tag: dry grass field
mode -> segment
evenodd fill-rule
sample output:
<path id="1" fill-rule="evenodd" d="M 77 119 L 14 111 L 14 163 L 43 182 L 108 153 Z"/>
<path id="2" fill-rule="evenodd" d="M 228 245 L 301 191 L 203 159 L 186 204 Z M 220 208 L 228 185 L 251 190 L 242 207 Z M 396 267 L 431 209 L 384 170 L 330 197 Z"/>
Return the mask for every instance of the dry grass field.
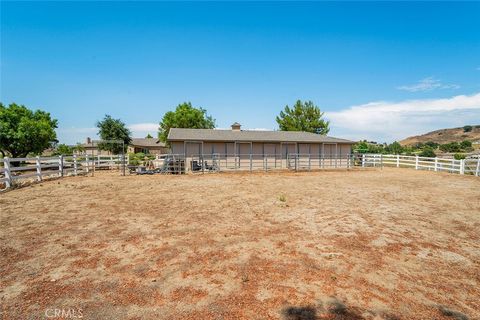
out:
<path id="1" fill-rule="evenodd" d="M 480 319 L 480 179 L 475 177 L 400 169 L 384 169 L 298 173 L 215 174 L 176 176 L 120 176 L 116 173 L 99 173 L 94 177 L 71 177 L 41 183 L 0 194 L 1 220 L 0 241 L 1 258 L 0 263 L 2 319 L 53 319 L 56 311 L 63 310 L 65 320 L 80 316 L 84 319 L 240 319 Z"/>

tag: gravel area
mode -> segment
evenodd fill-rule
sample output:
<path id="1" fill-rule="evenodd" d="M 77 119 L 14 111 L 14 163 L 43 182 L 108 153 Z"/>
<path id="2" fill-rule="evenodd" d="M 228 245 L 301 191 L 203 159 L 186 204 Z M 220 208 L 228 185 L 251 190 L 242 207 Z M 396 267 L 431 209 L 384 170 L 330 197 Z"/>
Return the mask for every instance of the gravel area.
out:
<path id="1" fill-rule="evenodd" d="M 0 194 L 1 221 L 0 230 L 0 290 L 2 319 L 269 319 L 480 319 L 480 179 L 475 177 L 392 168 L 380 170 L 362 170 L 311 172 L 231 173 L 172 176 L 122 176 L 113 172 L 97 172 L 95 177 L 69 177 L 37 184 Z"/>

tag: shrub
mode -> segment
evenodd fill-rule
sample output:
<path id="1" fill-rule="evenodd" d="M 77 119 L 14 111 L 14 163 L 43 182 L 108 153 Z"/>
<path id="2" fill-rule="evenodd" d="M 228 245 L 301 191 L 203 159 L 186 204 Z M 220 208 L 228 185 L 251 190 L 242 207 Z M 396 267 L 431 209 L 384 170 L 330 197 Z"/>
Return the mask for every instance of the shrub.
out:
<path id="1" fill-rule="evenodd" d="M 425 147 L 419 155 L 419 156 L 424 157 L 436 157 L 436 155 L 433 149 L 428 147 Z"/>
<path id="2" fill-rule="evenodd" d="M 465 140 L 460 143 L 460 147 L 463 149 L 468 149 L 472 147 L 472 142 L 468 140 Z"/>
<path id="3" fill-rule="evenodd" d="M 413 146 L 414 149 L 422 149 L 424 147 L 424 143 L 418 142 L 420 143 L 417 143 L 414 145 Z"/>
<path id="4" fill-rule="evenodd" d="M 454 159 L 457 160 L 462 160 L 466 158 L 466 155 L 462 153 L 455 153 L 454 155 Z"/>
<path id="5" fill-rule="evenodd" d="M 433 149 L 437 149 L 439 145 L 439 144 L 432 141 L 429 141 L 425 143 L 425 146 L 429 147 Z"/>
<path id="6" fill-rule="evenodd" d="M 139 161 L 134 153 L 128 153 L 129 164 L 132 165 L 139 165 L 140 163 L 140 161 Z"/>
<path id="7" fill-rule="evenodd" d="M 385 151 L 388 153 L 396 154 L 400 154 L 404 152 L 404 148 L 401 146 L 399 142 L 396 141 L 391 144 L 385 147 Z"/>
<path id="8" fill-rule="evenodd" d="M 439 146 L 440 150 L 441 150 L 445 152 L 460 152 L 462 148 L 458 142 L 453 142 L 449 143 L 443 144 Z"/>
<path id="9" fill-rule="evenodd" d="M 155 159 L 155 155 L 151 154 L 147 154 L 140 152 L 138 153 L 129 153 L 129 164 L 134 165 L 139 165 L 143 164 L 146 160 L 153 160 Z"/>
<path id="10" fill-rule="evenodd" d="M 471 125 L 467 125 L 463 127 L 463 131 L 466 132 L 471 132 L 473 128 Z"/>

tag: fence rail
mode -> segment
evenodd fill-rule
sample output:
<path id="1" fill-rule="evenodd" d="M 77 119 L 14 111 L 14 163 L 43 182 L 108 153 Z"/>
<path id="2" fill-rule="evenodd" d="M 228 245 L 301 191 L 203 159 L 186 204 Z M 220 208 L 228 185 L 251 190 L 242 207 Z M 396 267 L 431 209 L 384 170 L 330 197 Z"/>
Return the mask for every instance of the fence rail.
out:
<path id="1" fill-rule="evenodd" d="M 280 169 L 303 170 L 309 170 L 335 168 L 348 168 L 352 166 L 353 160 L 352 155 L 332 155 L 292 154 L 283 155 L 275 154 L 198 154 L 191 155 L 176 154 L 171 154 L 167 155 L 158 155 L 155 164 L 162 173 L 208 172 L 229 171 L 268 171 Z M 181 172 L 177 171 L 179 167 L 183 170 Z"/>
<path id="2" fill-rule="evenodd" d="M 285 155 L 271 154 L 239 154 L 235 155 L 217 154 L 187 156 L 170 154 L 157 156 L 153 169 L 143 171 L 143 173 L 159 173 L 182 174 L 188 172 L 251 171 L 269 171 L 278 169 L 303 170 L 310 170 L 340 168 L 347 169 L 355 166 L 368 167 L 384 167 L 413 168 L 417 170 L 426 170 L 480 176 L 480 155 L 470 156 L 463 160 L 459 160 L 443 158 L 431 158 L 415 156 L 370 154 L 348 155 L 333 154 L 326 155 L 298 154 L 294 153 Z M 47 157 L 7 158 L 0 159 L 0 185 L 4 185 L 4 189 L 9 188 L 19 181 L 27 179 L 41 181 L 46 177 L 56 176 L 79 175 L 98 169 L 105 169 L 124 168 L 123 164 L 128 162 L 128 155 L 125 159 L 120 155 L 68 155 L 70 156 Z"/>
<path id="3" fill-rule="evenodd" d="M 461 174 L 471 174 L 476 176 L 480 176 L 480 155 L 469 156 L 468 158 L 460 160 L 435 157 L 435 158 L 415 156 L 395 155 L 369 154 L 363 154 L 358 156 L 359 160 L 356 162 L 360 162 L 362 167 L 382 167 L 386 166 L 391 167 L 413 168 L 417 170 L 426 170 L 438 172 L 447 172 Z"/>
<path id="4" fill-rule="evenodd" d="M 106 168 L 120 168 L 122 161 L 122 155 L 100 155 L 96 156 L 82 155 L 67 155 L 69 156 L 47 157 L 42 157 L 6 158 L 0 159 L 0 184 L 3 184 L 5 189 L 9 188 L 19 181 L 28 179 L 32 180 L 41 181 L 47 177 L 55 176 L 60 177 L 70 175 L 78 175 L 85 174 L 92 170 Z"/>

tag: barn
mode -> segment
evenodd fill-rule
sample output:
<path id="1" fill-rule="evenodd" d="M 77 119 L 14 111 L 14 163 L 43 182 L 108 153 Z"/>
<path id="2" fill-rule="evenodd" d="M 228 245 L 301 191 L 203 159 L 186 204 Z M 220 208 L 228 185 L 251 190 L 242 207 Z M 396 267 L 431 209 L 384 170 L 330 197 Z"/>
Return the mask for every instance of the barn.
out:
<path id="1" fill-rule="evenodd" d="M 182 155 L 188 160 L 199 158 L 206 159 L 215 157 L 237 167 L 255 167 L 268 165 L 281 168 L 289 166 L 288 159 L 301 158 L 302 163 L 308 162 L 309 167 L 315 167 L 336 166 L 340 163 L 347 164 L 341 159 L 347 159 L 351 153 L 353 141 L 306 132 L 296 131 L 276 131 L 242 130 L 240 124 L 234 123 L 229 130 L 207 129 L 194 129 L 174 128 L 170 129 L 167 139 L 171 149 L 172 154 Z"/>

